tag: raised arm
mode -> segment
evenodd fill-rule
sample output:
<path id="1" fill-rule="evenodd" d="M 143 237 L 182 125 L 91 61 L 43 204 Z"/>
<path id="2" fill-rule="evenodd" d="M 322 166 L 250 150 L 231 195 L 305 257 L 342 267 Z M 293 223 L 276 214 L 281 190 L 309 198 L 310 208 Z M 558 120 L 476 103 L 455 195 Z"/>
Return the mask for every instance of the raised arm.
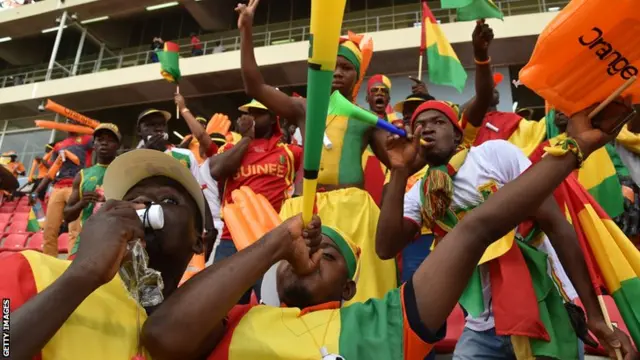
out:
<path id="1" fill-rule="evenodd" d="M 248 5 L 242 4 L 238 4 L 236 11 L 239 15 L 238 23 L 238 27 L 240 31 L 241 47 L 241 69 L 245 91 L 250 96 L 254 98 L 263 104 L 270 110 L 282 117 L 290 121 L 294 121 L 301 129 L 304 129 L 305 110 L 304 103 L 298 99 L 293 98 L 273 87 L 265 83 L 257 64 L 254 52 L 252 33 L 253 20 L 255 11 L 260 1 L 258 0 L 250 0 Z"/>
<path id="2" fill-rule="evenodd" d="M 212 155 L 212 146 L 213 142 L 207 133 L 205 128 L 199 124 L 197 120 L 186 106 L 185 98 L 177 92 L 174 98 L 175 103 L 178 107 L 180 112 L 185 120 L 193 137 L 199 141 L 199 153 L 201 158 L 205 159 L 214 155 L 215 151 Z"/>
<path id="3" fill-rule="evenodd" d="M 494 85 L 492 72 L 490 64 L 491 59 L 488 53 L 490 44 L 494 37 L 493 30 L 481 19 L 477 24 L 472 36 L 472 40 L 474 55 L 474 60 L 476 64 L 475 81 L 475 87 L 476 95 L 470 102 L 464 105 L 465 108 L 464 113 L 468 122 L 475 127 L 480 127 L 489 108 L 493 99 L 493 91 Z"/>
<path id="4" fill-rule="evenodd" d="M 419 222 L 405 217 L 407 210 L 420 217 L 420 203 L 413 201 L 410 196 L 405 197 L 405 190 L 408 179 L 411 175 L 409 168 L 417 156 L 419 145 L 419 135 L 422 129 L 418 127 L 415 132 L 411 143 L 406 146 L 399 146 L 404 140 L 392 137 L 387 144 L 387 152 L 390 164 L 391 174 L 389 183 L 385 187 L 376 234 L 376 253 L 382 259 L 392 259 L 405 248 L 418 234 L 420 229 Z M 410 193 L 418 191 L 420 185 L 416 184 Z"/>
<path id="5" fill-rule="evenodd" d="M 206 357 L 216 347 L 224 332 L 223 320 L 247 289 L 266 273 L 269 268 L 281 260 L 290 261 L 302 274 L 313 271 L 320 259 L 321 253 L 316 251 L 312 256 L 310 252 L 320 241 L 320 219 L 316 217 L 304 231 L 309 233 L 309 239 L 303 239 L 303 226 L 301 216 L 299 215 L 288 220 L 265 235 L 254 244 L 226 259 L 209 267 L 176 290 L 145 323 L 142 334 L 142 340 L 145 347 L 155 359 L 188 359 Z"/>
<path id="6" fill-rule="evenodd" d="M 254 131 L 254 121 L 252 117 L 248 115 L 243 115 L 238 120 L 238 132 L 242 135 L 242 139 L 235 145 L 226 145 L 228 146 L 233 146 L 228 150 L 211 158 L 210 163 L 210 172 L 212 177 L 217 181 L 221 181 L 234 175 L 238 170 L 251 142 L 255 136 Z"/>

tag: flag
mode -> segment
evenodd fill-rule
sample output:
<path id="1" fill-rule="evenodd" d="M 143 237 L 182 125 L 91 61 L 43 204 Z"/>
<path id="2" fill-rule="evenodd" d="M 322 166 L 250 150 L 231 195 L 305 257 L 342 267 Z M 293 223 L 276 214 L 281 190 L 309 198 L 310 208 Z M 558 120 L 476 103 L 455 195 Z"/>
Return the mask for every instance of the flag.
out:
<path id="1" fill-rule="evenodd" d="M 640 289 L 640 252 L 609 217 L 588 192 L 581 185 L 572 173 L 560 186 L 554 193 L 556 200 L 560 206 L 567 214 L 568 218 L 575 228 L 594 286 L 598 294 L 602 294 L 602 289 L 612 296 L 636 346 L 640 347 Z"/>
<path id="2" fill-rule="evenodd" d="M 179 82 L 181 77 L 181 73 L 179 65 L 179 45 L 175 43 L 171 42 L 165 42 L 163 51 L 158 51 L 158 58 L 160 62 L 161 66 L 161 74 L 167 81 L 172 82 Z"/>
<path id="3" fill-rule="evenodd" d="M 457 21 L 469 21 L 488 18 L 492 18 L 503 19 L 504 15 L 492 0 L 441 0 L 441 7 L 444 9 L 457 9 Z"/>
<path id="4" fill-rule="evenodd" d="M 428 6 L 426 1 L 422 0 L 422 28 L 421 45 L 420 50 L 422 55 L 426 52 L 427 57 L 429 78 L 435 84 L 451 86 L 455 88 L 461 93 L 466 83 L 467 75 L 452 47 L 445 36 Z"/>
<path id="5" fill-rule="evenodd" d="M 36 232 L 40 230 L 40 225 L 37 217 L 33 207 L 30 209 L 27 226 L 26 232 Z"/>
<path id="6" fill-rule="evenodd" d="M 63 359 L 132 359 L 138 349 L 139 330 L 136 319 L 140 316 L 139 324 L 143 324 L 147 317 L 145 310 L 138 305 L 123 285 L 121 277 L 117 274 L 114 278 L 94 291 L 69 315 L 67 319 L 33 357 L 42 360 Z M 13 312 L 43 291 L 64 274 L 72 261 L 63 260 L 32 250 L 20 252 L 7 252 L 0 254 L 0 297 L 11 300 L 8 311 Z M 114 329 L 117 329 L 117 336 L 114 336 Z M 149 360 L 149 355 L 145 353 Z"/>

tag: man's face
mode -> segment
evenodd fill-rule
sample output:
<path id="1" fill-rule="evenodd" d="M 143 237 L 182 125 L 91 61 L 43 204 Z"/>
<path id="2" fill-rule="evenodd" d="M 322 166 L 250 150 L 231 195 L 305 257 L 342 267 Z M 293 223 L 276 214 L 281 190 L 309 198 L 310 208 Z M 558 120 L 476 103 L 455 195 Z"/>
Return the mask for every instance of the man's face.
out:
<path id="1" fill-rule="evenodd" d="M 255 126 L 255 133 L 257 137 L 260 137 L 267 133 L 273 126 L 274 120 L 271 115 L 267 110 L 254 108 L 249 108 L 249 114 L 254 118 Z"/>
<path id="2" fill-rule="evenodd" d="M 418 101 L 406 101 L 403 105 L 403 112 L 402 110 L 403 117 L 403 121 L 406 125 L 410 124 L 412 116 L 415 111 L 422 102 Z"/>
<path id="3" fill-rule="evenodd" d="M 492 106 L 496 106 L 499 104 L 500 100 L 500 95 L 499 91 L 495 88 L 493 90 L 493 96 L 491 104 Z"/>
<path id="4" fill-rule="evenodd" d="M 152 114 L 145 117 L 140 121 L 139 126 L 138 132 L 140 137 L 146 142 L 149 136 L 158 135 L 162 134 L 167 133 L 168 129 L 166 119 L 160 114 Z"/>
<path id="5" fill-rule="evenodd" d="M 371 110 L 376 113 L 381 114 L 386 112 L 386 108 L 389 103 L 390 99 L 390 93 L 388 88 L 382 83 L 375 83 L 369 90 L 367 96 L 367 100 L 369 104 Z"/>
<path id="6" fill-rule="evenodd" d="M 285 261 L 281 262 L 277 270 L 277 287 L 280 301 L 292 307 L 304 308 L 332 301 L 348 300 L 355 294 L 355 283 L 348 276 L 348 270 L 344 258 L 333 241 L 323 234 L 320 246 L 323 255 L 317 270 L 306 276 L 297 275 L 289 263 Z"/>
<path id="7" fill-rule="evenodd" d="M 113 158 L 115 157 L 120 144 L 116 136 L 108 131 L 101 131 L 94 135 L 94 149 L 98 155 L 104 158 Z"/>
<path id="8" fill-rule="evenodd" d="M 428 164 L 436 166 L 446 164 L 460 141 L 461 135 L 454 127 L 454 126 L 444 114 L 435 110 L 428 110 L 419 114 L 414 125 L 414 131 L 417 126 L 422 125 L 421 137 L 427 142 L 427 145 L 422 146 L 423 156 L 427 160 Z"/>
<path id="9" fill-rule="evenodd" d="M 355 85 L 358 75 L 355 67 L 352 63 L 342 56 L 338 56 L 336 66 L 333 77 L 332 88 L 332 92 L 336 90 L 340 91 L 342 95 L 349 99 L 351 99 L 353 88 Z"/>
<path id="10" fill-rule="evenodd" d="M 127 192 L 123 200 L 146 205 L 153 203 L 161 205 L 164 215 L 164 227 L 160 230 L 145 229 L 145 238 L 146 250 L 149 256 L 149 267 L 159 271 L 163 274 L 163 278 L 166 284 L 164 289 L 170 291 L 176 288 L 186 268 L 194 253 L 205 251 L 199 233 L 196 229 L 202 227 L 200 214 L 196 203 L 183 186 L 173 179 L 161 176 L 157 176 L 142 180 Z"/>

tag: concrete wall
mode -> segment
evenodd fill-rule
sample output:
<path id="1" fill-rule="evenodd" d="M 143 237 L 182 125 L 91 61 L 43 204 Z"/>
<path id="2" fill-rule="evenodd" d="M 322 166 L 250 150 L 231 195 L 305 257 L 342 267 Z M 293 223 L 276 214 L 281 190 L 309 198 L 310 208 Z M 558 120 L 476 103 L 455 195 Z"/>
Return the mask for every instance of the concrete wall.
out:
<path id="1" fill-rule="evenodd" d="M 460 93 L 452 87 L 428 84 L 428 89 L 431 95 L 437 99 L 449 101 L 459 104 L 463 104 L 475 95 L 475 71 L 467 70 L 468 77 L 464 91 Z M 509 71 L 507 67 L 496 67 L 493 72 L 499 72 L 503 74 L 504 80 L 498 87 L 501 97 L 501 101 L 497 109 L 503 111 L 511 111 L 513 106 L 512 93 L 512 86 L 509 79 Z M 405 99 L 410 94 L 412 81 L 405 76 L 391 76 L 392 85 L 391 98 L 391 104 L 394 104 Z M 368 105 L 365 99 L 366 95 L 366 81 L 369 79 L 365 79 L 365 84 L 361 89 L 356 102 L 363 107 L 368 109 Z M 428 80 L 426 72 L 423 79 Z"/>

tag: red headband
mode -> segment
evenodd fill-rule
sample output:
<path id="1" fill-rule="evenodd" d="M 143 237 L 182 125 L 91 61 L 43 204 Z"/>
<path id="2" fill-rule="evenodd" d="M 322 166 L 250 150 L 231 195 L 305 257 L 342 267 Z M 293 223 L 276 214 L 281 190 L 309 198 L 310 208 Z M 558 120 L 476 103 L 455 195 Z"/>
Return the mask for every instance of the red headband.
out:
<path id="1" fill-rule="evenodd" d="M 413 128 L 415 121 L 420 113 L 429 110 L 434 110 L 438 111 L 442 113 L 447 117 L 457 130 L 459 130 L 462 134 L 463 130 L 461 126 L 458 121 L 458 117 L 455 110 L 451 106 L 446 103 L 442 101 L 433 100 L 429 100 L 421 104 L 414 112 L 411 119 L 411 127 Z"/>

